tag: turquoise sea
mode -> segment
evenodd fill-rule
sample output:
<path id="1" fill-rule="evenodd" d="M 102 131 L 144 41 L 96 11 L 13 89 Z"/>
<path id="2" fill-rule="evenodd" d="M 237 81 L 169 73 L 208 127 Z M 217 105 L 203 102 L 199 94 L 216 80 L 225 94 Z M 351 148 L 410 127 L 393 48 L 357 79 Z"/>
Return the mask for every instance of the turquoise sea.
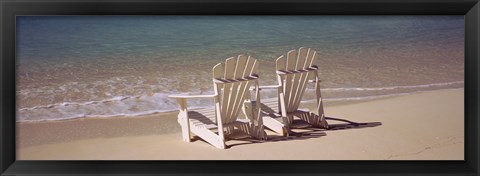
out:
<path id="1" fill-rule="evenodd" d="M 131 116 L 177 110 L 176 100 L 166 97 L 170 94 L 185 92 L 196 94 L 212 94 L 211 68 L 229 57 L 245 54 L 260 60 L 260 85 L 275 84 L 275 59 L 289 51 L 302 46 L 314 48 L 321 54 L 318 63 L 322 80 L 322 94 L 326 102 L 372 99 L 440 89 L 460 89 L 464 87 L 464 16 L 459 16 L 18 16 L 16 22 L 16 73 L 17 121 L 36 121 L 78 118 L 122 116 Z M 212 100 L 193 100 L 188 102 L 191 107 L 213 106 Z M 263 98 L 275 97 L 275 92 L 261 91 Z M 308 102 L 314 89 L 311 85 L 304 100 Z"/>

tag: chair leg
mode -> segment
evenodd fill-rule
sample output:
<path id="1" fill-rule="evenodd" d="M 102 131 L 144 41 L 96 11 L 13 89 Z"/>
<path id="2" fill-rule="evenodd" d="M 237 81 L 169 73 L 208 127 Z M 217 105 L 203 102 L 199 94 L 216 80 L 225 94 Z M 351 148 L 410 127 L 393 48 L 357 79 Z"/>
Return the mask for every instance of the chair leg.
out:
<path id="1" fill-rule="evenodd" d="M 278 121 L 268 116 L 264 116 L 263 119 L 263 125 L 268 128 L 276 132 L 277 133 L 284 135 L 282 136 L 286 136 L 288 135 L 288 131 L 286 125 L 285 125 Z"/>
<path id="2" fill-rule="evenodd" d="M 186 142 L 191 142 L 190 130 L 188 124 L 189 126 L 188 122 L 187 122 L 184 120 L 185 118 L 180 117 L 180 114 L 178 118 L 178 123 L 180 124 L 182 133 L 182 140 Z"/>
<path id="3" fill-rule="evenodd" d="M 208 129 L 199 127 L 191 127 L 192 132 L 210 144 L 220 149 L 225 149 L 225 142 L 223 138 L 222 138 L 218 135 Z"/>
<path id="4" fill-rule="evenodd" d="M 184 99 L 177 99 L 178 102 L 180 106 L 180 108 L 178 116 L 178 123 L 180 124 L 182 131 L 182 137 L 183 141 L 188 142 L 190 142 L 190 128 L 188 120 L 188 114 L 186 106 L 186 100 Z"/>

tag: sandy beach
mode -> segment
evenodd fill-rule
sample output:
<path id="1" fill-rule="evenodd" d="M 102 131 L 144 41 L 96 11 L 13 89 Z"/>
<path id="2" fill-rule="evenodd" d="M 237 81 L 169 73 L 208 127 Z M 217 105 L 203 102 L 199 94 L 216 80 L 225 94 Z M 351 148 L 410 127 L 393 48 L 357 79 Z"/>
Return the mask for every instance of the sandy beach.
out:
<path id="1" fill-rule="evenodd" d="M 197 138 L 190 143 L 186 143 L 181 140 L 180 128 L 176 121 L 177 112 L 163 113 L 138 117 L 89 118 L 58 121 L 40 122 L 26 122 L 16 123 L 17 153 L 17 160 L 464 160 L 464 92 L 462 88 L 452 90 L 439 90 L 368 101 L 337 105 L 326 103 L 325 110 L 331 130 L 308 129 L 295 129 L 298 135 L 286 138 L 268 131 L 270 141 L 259 141 L 248 139 L 231 140 L 227 142 L 228 149 L 220 150 Z M 357 126 L 349 124 L 342 120 L 362 123 Z M 305 108 L 312 108 L 314 104 L 305 104 Z"/>

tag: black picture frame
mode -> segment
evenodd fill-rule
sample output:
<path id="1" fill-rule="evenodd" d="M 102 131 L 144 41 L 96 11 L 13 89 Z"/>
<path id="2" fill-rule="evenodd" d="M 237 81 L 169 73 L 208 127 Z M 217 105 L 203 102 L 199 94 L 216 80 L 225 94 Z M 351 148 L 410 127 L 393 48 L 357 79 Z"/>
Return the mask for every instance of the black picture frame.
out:
<path id="1" fill-rule="evenodd" d="M 480 128 L 478 102 L 480 98 L 478 85 L 479 81 L 479 69 L 480 17 L 480 4 L 478 0 L 296 0 L 189 0 L 62 0 L 0 0 L 1 21 L 0 26 L 1 39 L 0 48 L 1 57 L 0 96 L 1 101 L 0 112 L 0 175 L 116 175 L 120 174 L 143 175 L 216 175 L 228 174 L 239 175 L 249 174 L 274 175 L 427 175 L 479 175 L 479 126 Z M 20 15 L 168 15 L 174 15 L 465 15 L 465 161 L 459 161 L 16 161 L 15 156 L 15 35 L 15 16 Z"/>

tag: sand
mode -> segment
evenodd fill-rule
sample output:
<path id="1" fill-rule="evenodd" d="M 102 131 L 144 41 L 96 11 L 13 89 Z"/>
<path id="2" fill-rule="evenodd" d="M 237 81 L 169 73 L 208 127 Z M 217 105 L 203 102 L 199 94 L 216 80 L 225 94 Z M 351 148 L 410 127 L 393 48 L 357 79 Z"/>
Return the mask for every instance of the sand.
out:
<path id="1" fill-rule="evenodd" d="M 228 148 L 224 150 L 218 149 L 196 138 L 193 142 L 187 143 L 181 140 L 180 128 L 176 122 L 176 113 L 163 113 L 140 117 L 126 117 L 87 119 L 79 119 L 51 122 L 17 123 L 17 160 L 24 160 L 208 160 L 351 160 L 464 160 L 464 89 L 458 89 L 454 90 L 439 90 L 364 102 L 359 102 L 341 105 L 332 105 L 326 104 L 325 111 L 332 129 L 328 130 L 310 129 L 295 129 L 299 135 L 285 138 L 268 130 L 270 141 L 260 141 L 248 139 L 231 140 L 227 142 Z M 362 123 L 359 127 L 334 119 L 339 119 Z M 314 104 L 306 104 L 305 107 L 312 108 Z"/>

